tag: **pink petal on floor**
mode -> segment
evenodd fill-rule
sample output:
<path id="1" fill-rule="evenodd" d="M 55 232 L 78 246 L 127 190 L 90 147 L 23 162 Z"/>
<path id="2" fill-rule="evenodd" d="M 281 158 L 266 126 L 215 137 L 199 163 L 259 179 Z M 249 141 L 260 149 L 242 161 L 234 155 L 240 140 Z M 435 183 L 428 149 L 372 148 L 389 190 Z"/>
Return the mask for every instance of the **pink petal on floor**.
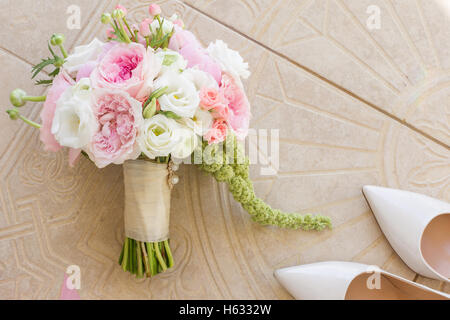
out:
<path id="1" fill-rule="evenodd" d="M 81 149 L 74 149 L 70 148 L 69 151 L 69 163 L 70 167 L 74 167 L 81 154 Z"/>
<path id="2" fill-rule="evenodd" d="M 67 288 L 67 279 L 69 278 L 67 274 L 65 273 L 64 275 L 64 279 L 63 284 L 61 288 L 60 300 L 81 300 L 77 290 L 76 289 L 70 290 L 72 289 Z"/>

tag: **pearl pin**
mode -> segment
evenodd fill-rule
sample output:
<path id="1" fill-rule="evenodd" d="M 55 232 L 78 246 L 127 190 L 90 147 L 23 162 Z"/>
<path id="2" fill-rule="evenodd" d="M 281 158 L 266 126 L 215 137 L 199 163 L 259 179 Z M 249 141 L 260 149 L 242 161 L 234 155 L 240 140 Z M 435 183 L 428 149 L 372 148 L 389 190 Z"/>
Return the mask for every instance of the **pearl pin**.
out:
<path id="1" fill-rule="evenodd" d="M 175 185 L 179 183 L 179 177 L 176 175 L 174 175 L 171 180 L 171 182 L 174 186 Z"/>

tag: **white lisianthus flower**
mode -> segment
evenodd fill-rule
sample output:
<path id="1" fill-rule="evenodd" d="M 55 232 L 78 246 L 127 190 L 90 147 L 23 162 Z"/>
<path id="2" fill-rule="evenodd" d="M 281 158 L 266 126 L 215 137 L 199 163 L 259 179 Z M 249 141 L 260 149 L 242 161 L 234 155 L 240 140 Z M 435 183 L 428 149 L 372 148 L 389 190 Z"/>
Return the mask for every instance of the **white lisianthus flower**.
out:
<path id="1" fill-rule="evenodd" d="M 216 42 L 212 43 L 208 46 L 207 51 L 211 57 L 217 61 L 221 66 L 222 69 L 234 75 L 247 79 L 250 75 L 249 67 L 248 63 L 246 63 L 238 52 L 229 48 L 227 44 L 221 40 L 216 40 Z"/>
<path id="2" fill-rule="evenodd" d="M 162 67 L 161 66 L 160 76 L 169 71 L 180 72 L 185 70 L 187 66 L 188 62 L 177 52 L 169 49 L 162 50 L 158 50 L 155 55 Z"/>
<path id="3" fill-rule="evenodd" d="M 192 154 L 199 144 L 199 138 L 192 128 L 186 126 L 180 125 L 178 129 L 181 140 L 172 152 L 172 156 L 176 159 L 184 159 L 188 157 Z"/>
<path id="4" fill-rule="evenodd" d="M 103 49 L 104 43 L 96 38 L 90 43 L 91 44 L 75 47 L 73 54 L 69 55 L 65 60 L 64 67 L 71 76 L 74 76 L 79 70 L 82 66 L 91 61 L 96 61 Z"/>
<path id="5" fill-rule="evenodd" d="M 165 157 L 170 155 L 180 143 L 182 140 L 180 126 L 176 121 L 158 113 L 157 115 L 149 119 L 145 119 L 137 139 L 142 152 L 150 159 L 154 159 L 157 157 Z"/>
<path id="6" fill-rule="evenodd" d="M 67 89 L 58 100 L 56 104 L 56 108 L 51 131 L 55 138 L 61 146 L 68 147 L 75 149 L 80 149 L 88 145 L 99 126 L 95 118 L 92 108 L 92 90 L 89 78 L 83 78 L 74 86 Z"/>
<path id="7" fill-rule="evenodd" d="M 179 122 L 188 127 L 192 129 L 197 135 L 202 136 L 206 134 L 212 127 L 214 120 L 210 112 L 199 108 L 192 119 L 188 118 L 182 118 Z"/>
<path id="8" fill-rule="evenodd" d="M 155 81 L 155 89 L 166 87 L 168 88 L 165 94 L 158 99 L 162 111 L 170 111 L 181 117 L 192 118 L 199 106 L 200 102 L 199 94 L 195 86 L 188 78 L 181 74 L 171 71 L 167 72 Z"/>
<path id="9" fill-rule="evenodd" d="M 196 67 L 192 68 L 190 68 L 184 71 L 183 73 L 189 80 L 193 82 L 199 92 L 202 88 L 213 88 L 217 90 L 219 89 L 218 83 L 217 82 L 210 74 L 200 70 Z"/>

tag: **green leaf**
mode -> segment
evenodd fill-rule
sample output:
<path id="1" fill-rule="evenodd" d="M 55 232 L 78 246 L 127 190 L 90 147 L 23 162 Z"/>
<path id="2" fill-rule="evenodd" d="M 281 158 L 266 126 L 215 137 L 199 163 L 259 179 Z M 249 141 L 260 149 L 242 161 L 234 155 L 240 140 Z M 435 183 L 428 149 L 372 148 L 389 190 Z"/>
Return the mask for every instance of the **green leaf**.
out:
<path id="1" fill-rule="evenodd" d="M 47 86 L 52 85 L 53 81 L 52 79 L 48 79 L 48 80 L 43 79 L 41 80 L 37 80 L 35 83 L 35 85 L 43 85 Z"/>
<path id="2" fill-rule="evenodd" d="M 167 117 L 168 118 L 172 119 L 177 120 L 181 119 L 182 117 L 179 116 L 173 112 L 169 111 L 162 111 L 158 113 L 161 114 Z"/>
<path id="3" fill-rule="evenodd" d="M 166 34 L 162 39 L 158 40 L 154 38 L 152 39 L 150 44 L 153 49 L 156 49 L 160 47 L 164 44 L 167 39 L 169 38 L 170 34 Z"/>
<path id="4" fill-rule="evenodd" d="M 32 79 L 33 79 L 46 67 L 55 63 L 56 61 L 56 59 L 46 58 L 48 59 L 42 59 L 42 62 L 36 65 L 32 68 L 32 74 L 33 72 Z"/>
<path id="5" fill-rule="evenodd" d="M 158 99 L 166 93 L 169 88 L 168 86 L 164 86 L 166 87 L 162 87 L 156 90 L 151 94 L 150 99 Z"/>
<path id="6" fill-rule="evenodd" d="M 113 33 L 117 36 L 117 39 L 113 39 L 120 42 L 126 42 L 122 34 L 119 30 L 117 30 Z"/>
<path id="7" fill-rule="evenodd" d="M 176 62 L 178 60 L 178 56 L 176 55 L 166 54 L 164 57 L 162 64 L 165 66 L 169 66 Z"/>
<path id="8" fill-rule="evenodd" d="M 163 95 L 164 95 L 168 88 L 167 86 L 160 88 L 154 91 L 153 92 L 145 102 L 143 106 L 144 109 L 148 106 L 153 99 L 157 100 L 159 98 Z"/>
<path id="9" fill-rule="evenodd" d="M 56 68 L 56 69 L 52 71 L 49 75 L 49 76 L 54 77 L 59 74 L 60 70 L 60 68 Z"/>
<path id="10" fill-rule="evenodd" d="M 53 58 L 48 58 L 44 59 L 38 64 L 34 66 L 33 66 L 32 70 L 33 76 L 32 74 L 32 79 L 34 79 L 39 73 L 43 71 L 44 68 L 50 65 L 55 64 L 60 60 L 63 59 L 58 56 L 55 53 L 51 47 L 50 43 L 48 43 L 48 48 Z M 51 74 L 50 72 L 50 76 L 56 76 L 59 72 L 59 68 L 56 68 Z M 44 82 L 38 80 L 37 84 L 46 84 L 44 80 Z"/>
<path id="11" fill-rule="evenodd" d="M 162 47 L 165 49 L 167 49 L 169 45 L 170 40 L 175 32 L 175 28 L 174 27 L 170 33 L 169 33 L 167 38 L 163 44 Z"/>

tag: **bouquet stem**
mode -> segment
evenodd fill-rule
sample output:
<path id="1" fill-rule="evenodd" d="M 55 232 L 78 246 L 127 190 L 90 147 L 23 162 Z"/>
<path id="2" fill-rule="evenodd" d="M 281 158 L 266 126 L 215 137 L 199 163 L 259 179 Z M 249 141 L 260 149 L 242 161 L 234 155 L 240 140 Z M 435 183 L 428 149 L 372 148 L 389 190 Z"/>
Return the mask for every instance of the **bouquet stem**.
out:
<path id="1" fill-rule="evenodd" d="M 119 259 L 119 263 L 124 271 L 136 275 L 137 278 L 151 277 L 163 272 L 164 272 L 173 267 L 174 261 L 168 240 L 161 242 L 153 242 L 155 243 L 135 241 L 134 239 L 126 238 L 123 247 L 122 252 Z"/>

